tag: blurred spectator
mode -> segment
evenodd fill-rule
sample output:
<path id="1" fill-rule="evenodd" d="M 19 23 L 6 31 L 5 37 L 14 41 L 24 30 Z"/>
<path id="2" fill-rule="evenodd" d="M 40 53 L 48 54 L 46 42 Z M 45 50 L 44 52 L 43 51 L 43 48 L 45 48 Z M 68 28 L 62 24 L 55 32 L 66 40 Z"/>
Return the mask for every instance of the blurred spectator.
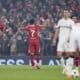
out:
<path id="1" fill-rule="evenodd" d="M 11 55 L 17 55 L 17 48 L 16 41 L 17 43 L 16 36 L 15 34 L 11 37 L 10 42 L 10 47 L 11 45 L 10 49 Z"/>
<path id="2" fill-rule="evenodd" d="M 17 39 L 16 37 L 17 41 L 16 45 L 17 47 L 17 54 L 21 56 L 22 55 L 26 55 L 24 54 L 28 55 L 28 44 L 27 35 L 21 31 L 19 30 L 18 29 Z"/>

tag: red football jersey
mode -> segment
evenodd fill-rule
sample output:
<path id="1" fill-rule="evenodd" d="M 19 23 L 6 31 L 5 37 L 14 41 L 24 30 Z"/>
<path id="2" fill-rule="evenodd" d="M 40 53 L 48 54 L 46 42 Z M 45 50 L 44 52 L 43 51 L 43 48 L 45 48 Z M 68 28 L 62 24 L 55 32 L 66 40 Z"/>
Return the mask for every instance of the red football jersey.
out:
<path id="1" fill-rule="evenodd" d="M 29 36 L 29 41 L 33 41 L 31 42 L 35 41 L 38 41 L 39 40 L 39 36 L 40 26 L 36 25 L 30 25 L 26 27 L 27 32 L 28 30 Z"/>

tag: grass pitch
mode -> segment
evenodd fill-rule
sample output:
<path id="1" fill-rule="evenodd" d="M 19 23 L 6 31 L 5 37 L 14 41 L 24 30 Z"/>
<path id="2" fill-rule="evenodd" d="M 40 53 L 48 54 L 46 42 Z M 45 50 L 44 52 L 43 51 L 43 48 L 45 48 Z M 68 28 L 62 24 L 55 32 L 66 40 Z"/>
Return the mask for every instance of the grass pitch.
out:
<path id="1" fill-rule="evenodd" d="M 32 70 L 30 66 L 22 65 L 24 66 L 0 66 L 0 80 L 68 80 L 66 75 L 63 75 L 62 72 L 62 67 L 58 66 L 41 66 L 41 69 L 37 70 Z M 77 79 L 72 79 L 75 80 L 80 80 L 80 78 L 75 78 Z"/>

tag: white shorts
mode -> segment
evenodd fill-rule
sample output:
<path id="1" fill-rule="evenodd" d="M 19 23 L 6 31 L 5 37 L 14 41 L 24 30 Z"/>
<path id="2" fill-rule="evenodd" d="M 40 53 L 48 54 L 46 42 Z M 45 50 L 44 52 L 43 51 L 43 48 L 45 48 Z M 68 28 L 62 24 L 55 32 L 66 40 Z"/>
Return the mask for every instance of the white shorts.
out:
<path id="1" fill-rule="evenodd" d="M 71 52 L 76 52 L 76 50 L 78 47 L 80 51 L 80 35 L 78 34 L 73 34 L 75 35 L 71 35 L 70 39 L 69 50 Z"/>
<path id="2" fill-rule="evenodd" d="M 57 47 L 57 51 L 60 52 L 68 52 L 69 50 L 69 43 L 67 43 L 67 39 L 66 38 L 62 39 L 60 37 Z"/>

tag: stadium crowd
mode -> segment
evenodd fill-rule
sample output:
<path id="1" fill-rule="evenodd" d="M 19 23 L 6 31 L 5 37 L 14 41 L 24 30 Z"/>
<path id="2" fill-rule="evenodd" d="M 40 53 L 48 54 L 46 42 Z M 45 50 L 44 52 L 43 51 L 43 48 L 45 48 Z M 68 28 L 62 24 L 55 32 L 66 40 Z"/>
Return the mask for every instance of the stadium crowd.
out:
<path id="1" fill-rule="evenodd" d="M 80 16 L 80 0 L 0 0 L 0 19 L 1 19 L 5 22 L 6 26 L 5 24 L 5 29 L 4 33 L 3 38 L 0 39 L 0 55 L 28 55 L 28 37 L 26 33 L 27 32 L 24 32 L 20 30 L 20 27 L 27 26 L 25 25 L 29 24 L 29 20 L 33 18 L 35 18 L 35 22 L 39 20 L 43 17 L 47 24 L 47 25 L 46 29 L 41 31 L 40 33 L 41 35 L 40 34 L 41 48 L 41 55 L 45 56 L 56 55 L 55 53 L 56 51 L 56 45 L 54 48 L 52 45 L 52 41 L 54 33 L 55 26 L 57 22 L 62 16 L 63 9 L 67 7 L 67 8 L 71 10 L 72 14 L 74 14 Z"/>

